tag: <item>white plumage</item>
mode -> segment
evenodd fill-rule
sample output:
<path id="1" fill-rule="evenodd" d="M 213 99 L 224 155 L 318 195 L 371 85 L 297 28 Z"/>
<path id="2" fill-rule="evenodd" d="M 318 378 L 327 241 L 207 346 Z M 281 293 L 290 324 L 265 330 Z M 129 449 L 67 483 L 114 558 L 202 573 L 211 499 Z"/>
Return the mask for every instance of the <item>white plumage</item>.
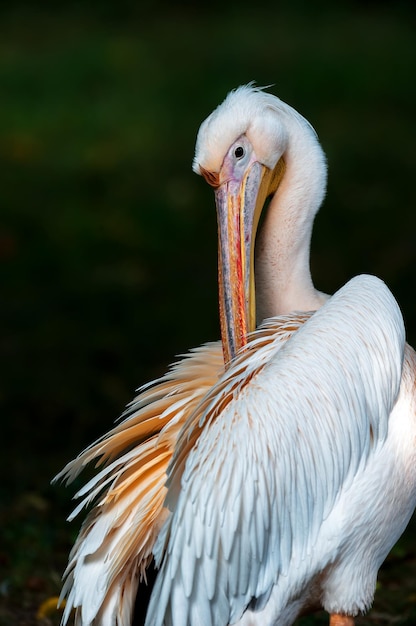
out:
<path id="1" fill-rule="evenodd" d="M 291 624 L 298 615 L 301 603 L 308 605 L 310 591 L 316 594 L 317 583 L 324 608 L 330 612 L 354 614 L 367 609 L 372 601 L 378 568 L 405 527 L 415 506 L 416 478 L 414 441 L 416 422 L 406 409 L 406 398 L 397 402 L 403 366 L 404 330 L 400 311 L 386 286 L 374 277 L 362 276 L 352 280 L 305 323 L 287 343 L 254 351 L 246 359 L 244 371 L 257 370 L 248 383 L 243 376 L 235 394 L 235 378 L 239 376 L 239 361 L 231 365 L 220 384 L 220 393 L 214 388 L 210 394 L 211 400 L 200 418 L 204 423 L 200 436 L 188 456 L 184 468 L 172 464 L 167 502 L 171 515 L 157 541 L 156 554 L 161 564 L 146 623 L 153 625 Z M 228 392 L 232 397 L 224 410 L 217 412 L 216 406 Z M 261 332 L 274 332 L 272 319 Z"/>
<path id="2" fill-rule="evenodd" d="M 105 467 L 77 494 L 84 499 L 74 513 L 94 501 L 70 557 L 63 593 L 68 599 L 64 622 L 74 606 L 79 626 L 127 626 L 131 621 L 136 590 L 154 556 L 159 569 L 145 626 L 283 626 L 292 624 L 301 613 L 323 607 L 330 613 L 330 626 L 352 626 L 354 616 L 371 606 L 379 566 L 404 529 L 416 505 L 416 453 L 415 352 L 405 343 L 403 320 L 393 296 L 378 278 L 359 275 L 330 298 L 314 288 L 309 269 L 309 251 L 313 220 L 326 191 L 326 161 L 314 130 L 301 115 L 272 95 L 248 85 L 233 91 L 200 127 L 193 167 L 214 187 L 218 214 L 220 311 L 223 357 L 219 343 L 203 346 L 176 364 L 166 376 L 143 389 L 120 424 L 73 460 L 60 474 L 71 481 L 91 460 Z M 256 245 L 254 264 L 254 241 L 261 211 L 268 195 L 272 197 Z"/>

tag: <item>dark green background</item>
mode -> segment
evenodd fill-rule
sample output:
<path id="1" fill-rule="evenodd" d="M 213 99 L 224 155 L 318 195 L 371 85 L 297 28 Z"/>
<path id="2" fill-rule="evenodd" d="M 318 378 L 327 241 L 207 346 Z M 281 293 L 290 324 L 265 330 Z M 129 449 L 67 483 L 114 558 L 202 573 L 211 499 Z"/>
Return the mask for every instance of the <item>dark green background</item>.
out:
<path id="1" fill-rule="evenodd" d="M 271 90 L 303 113 L 316 128 L 329 160 L 328 196 L 317 219 L 312 246 L 312 269 L 316 287 L 332 293 L 356 273 L 371 272 L 386 280 L 402 307 L 411 343 L 416 344 L 415 145 L 416 135 L 415 24 L 412 3 L 302 2 L 244 4 L 212 2 L 206 4 L 149 2 L 2 3 L 0 10 L 0 354 L 2 544 L 0 560 L 5 625 L 23 609 L 16 623 L 29 623 L 37 601 L 55 591 L 77 524 L 69 529 L 62 521 L 71 507 L 72 490 L 49 486 L 49 480 L 65 463 L 112 424 L 139 385 L 163 373 L 175 356 L 205 341 L 218 338 L 216 279 L 216 222 L 213 191 L 190 170 L 198 125 L 234 86 L 254 80 L 261 85 L 274 84 Z M 407 594 L 400 607 L 406 612 L 410 601 Z"/>

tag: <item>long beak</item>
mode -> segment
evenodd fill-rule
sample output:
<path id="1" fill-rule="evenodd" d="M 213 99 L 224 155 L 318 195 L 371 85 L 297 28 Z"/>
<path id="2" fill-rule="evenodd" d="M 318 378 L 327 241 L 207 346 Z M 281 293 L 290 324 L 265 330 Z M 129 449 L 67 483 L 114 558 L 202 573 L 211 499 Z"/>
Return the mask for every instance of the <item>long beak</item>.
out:
<path id="1" fill-rule="evenodd" d="M 241 180 L 231 179 L 219 186 L 215 192 L 217 211 L 219 246 L 218 272 L 221 332 L 225 364 L 227 365 L 247 342 L 247 334 L 255 329 L 256 312 L 255 306 L 254 257 L 254 245 L 257 228 L 262 209 L 268 195 L 276 189 L 285 165 L 281 159 L 281 165 L 273 171 L 256 161 L 250 165 Z M 277 173 L 278 182 L 274 185 Z"/>

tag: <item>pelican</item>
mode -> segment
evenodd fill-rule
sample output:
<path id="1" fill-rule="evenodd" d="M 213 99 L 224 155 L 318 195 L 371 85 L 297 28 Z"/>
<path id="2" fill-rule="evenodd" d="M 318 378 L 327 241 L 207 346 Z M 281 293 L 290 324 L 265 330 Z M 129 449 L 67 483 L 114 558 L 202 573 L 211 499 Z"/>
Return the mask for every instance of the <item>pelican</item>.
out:
<path id="1" fill-rule="evenodd" d="M 142 389 L 120 423 L 66 466 L 59 476 L 72 480 L 92 460 L 101 467 L 98 473 L 77 495 L 82 499 L 72 516 L 94 501 L 70 556 L 62 595 L 67 597 L 64 622 L 75 607 L 77 625 L 130 625 L 137 588 L 154 561 L 158 570 L 147 613 L 146 626 L 259 626 L 290 625 L 306 611 L 324 608 L 330 615 L 330 626 L 353 626 L 355 616 L 370 608 L 379 567 L 406 526 L 416 505 L 416 454 L 415 353 L 405 342 L 404 323 L 397 303 L 383 282 L 372 276 L 357 276 L 330 298 L 314 288 L 309 269 L 309 248 L 314 217 L 323 200 L 326 184 L 326 159 L 312 127 L 300 114 L 274 96 L 250 85 L 238 88 L 200 125 L 193 167 L 215 190 L 219 239 L 219 288 L 222 343 L 209 344 L 193 351 L 157 382 Z M 255 237 L 264 204 L 271 197 L 259 236 Z"/>

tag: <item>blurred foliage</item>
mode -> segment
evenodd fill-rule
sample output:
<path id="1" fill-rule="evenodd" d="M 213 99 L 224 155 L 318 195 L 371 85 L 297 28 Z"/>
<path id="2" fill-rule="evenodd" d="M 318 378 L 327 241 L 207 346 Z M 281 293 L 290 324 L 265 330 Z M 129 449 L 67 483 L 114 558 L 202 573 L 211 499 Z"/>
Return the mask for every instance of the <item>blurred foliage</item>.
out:
<path id="1" fill-rule="evenodd" d="M 216 231 L 214 201 L 212 191 L 190 170 L 197 127 L 233 86 L 253 80 L 267 86 L 305 115 L 316 128 L 329 160 L 328 196 L 317 219 L 312 248 L 312 268 L 316 286 L 331 293 L 360 271 L 377 274 L 386 281 L 402 305 L 410 342 L 416 344 L 416 301 L 413 295 L 416 264 L 414 193 L 413 189 L 416 91 L 414 17 L 411 3 L 307 2 L 244 4 L 174 2 L 106 2 L 3 2 L 0 8 L 0 356 L 3 367 L 0 385 L 2 419 L 1 485 L 3 542 L 0 550 L 1 592 L 7 598 L 25 588 L 31 605 L 33 581 L 40 580 L 35 597 L 55 592 L 76 527 L 63 528 L 71 491 L 47 486 L 51 477 L 84 446 L 111 426 L 139 385 L 162 373 L 177 353 L 218 336 L 216 280 Z"/>

